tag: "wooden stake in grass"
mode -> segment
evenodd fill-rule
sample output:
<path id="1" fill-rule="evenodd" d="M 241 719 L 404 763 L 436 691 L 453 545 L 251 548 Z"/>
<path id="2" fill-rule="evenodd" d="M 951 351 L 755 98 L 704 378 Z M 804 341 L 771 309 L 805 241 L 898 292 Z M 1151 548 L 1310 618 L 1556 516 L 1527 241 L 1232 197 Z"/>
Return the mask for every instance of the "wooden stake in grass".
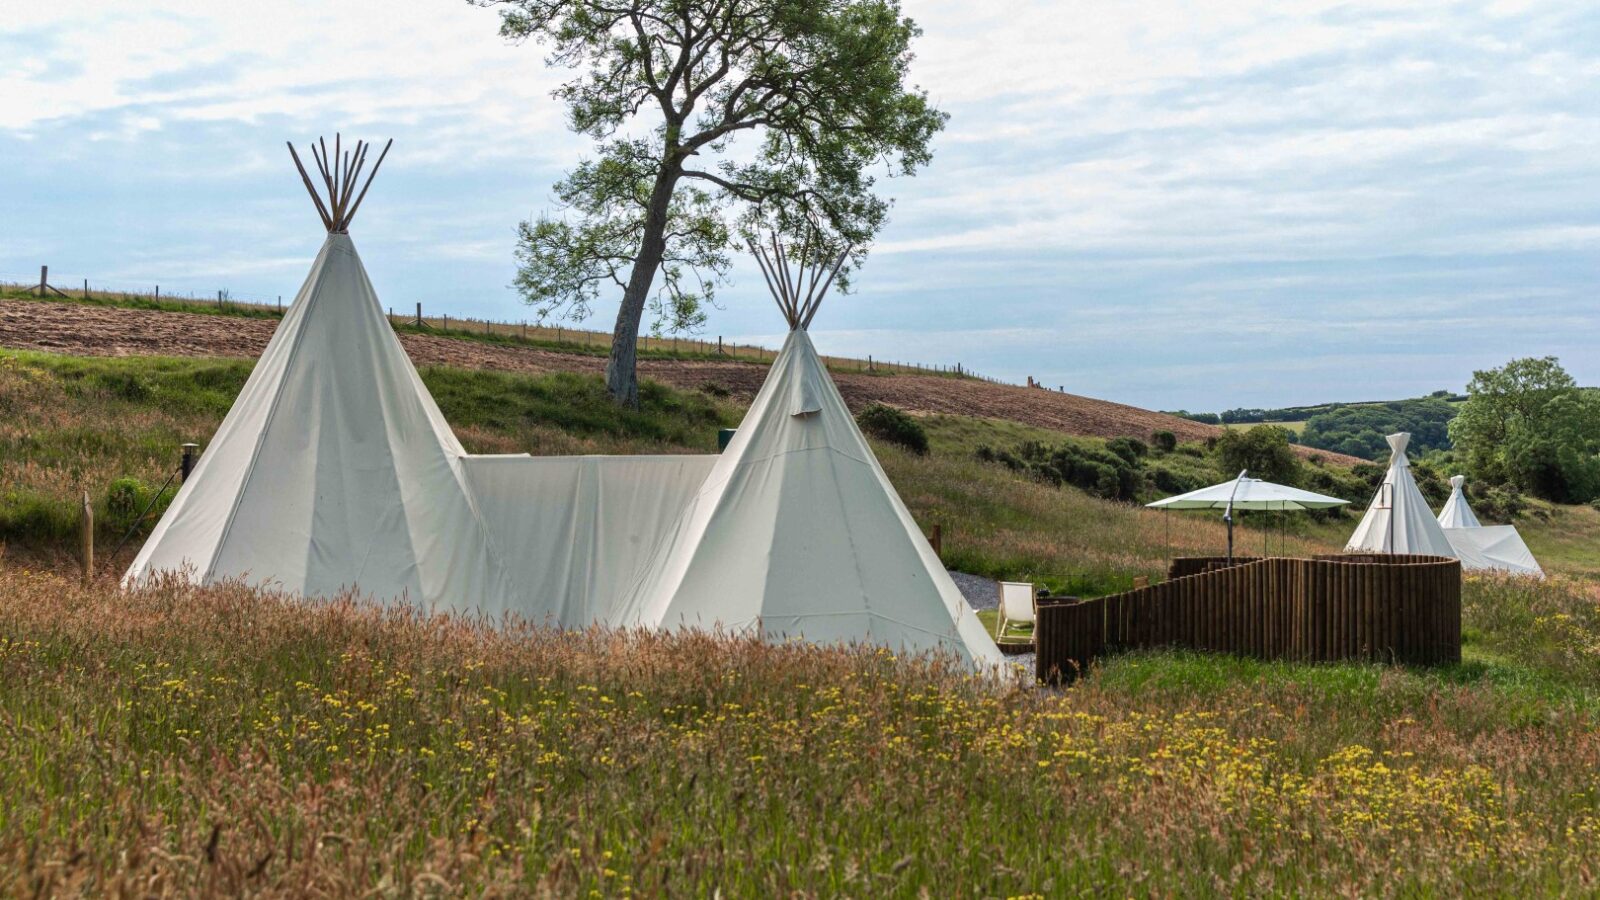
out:
<path id="1" fill-rule="evenodd" d="M 94 564 L 94 515 L 88 491 L 83 491 L 81 502 L 81 538 L 82 580 L 85 585 L 91 583 Z"/>

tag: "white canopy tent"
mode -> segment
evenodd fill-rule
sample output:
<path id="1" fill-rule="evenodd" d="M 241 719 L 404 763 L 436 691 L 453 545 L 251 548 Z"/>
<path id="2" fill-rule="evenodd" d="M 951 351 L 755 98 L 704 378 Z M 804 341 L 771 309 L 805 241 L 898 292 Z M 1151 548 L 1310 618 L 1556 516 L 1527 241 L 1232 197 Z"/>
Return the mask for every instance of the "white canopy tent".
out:
<path id="1" fill-rule="evenodd" d="M 1330 508 L 1346 504 L 1350 501 L 1248 477 L 1247 471 L 1242 471 L 1234 480 L 1150 503 L 1146 507 L 1161 509 L 1224 509 L 1224 520 L 1228 527 L 1228 553 L 1230 560 L 1233 555 L 1233 510 L 1283 511 L 1299 511 Z"/>
<path id="2" fill-rule="evenodd" d="M 1456 553 L 1416 484 L 1405 451 L 1410 439 L 1409 433 L 1398 433 L 1387 437 L 1392 453 L 1388 470 L 1364 517 L 1345 548 L 1347 552 L 1381 553 L 1454 557 Z"/>
<path id="3" fill-rule="evenodd" d="M 1543 577 L 1542 569 L 1513 525 L 1483 526 L 1467 502 L 1464 493 L 1464 475 L 1451 477 L 1452 494 L 1439 516 L 1439 521 L 1447 538 L 1466 571 L 1499 571 L 1513 574 Z"/>
<path id="4" fill-rule="evenodd" d="M 312 191 L 328 234 L 308 277 L 207 449 L 129 568 L 124 582 L 138 585 L 161 571 L 182 572 L 199 584 L 237 578 L 306 595 L 333 595 L 350 588 L 383 600 L 401 600 L 439 609 L 477 608 L 497 612 L 517 607 L 504 565 L 481 521 L 461 463 L 463 451 L 393 332 L 346 230 L 365 191 L 353 193 L 366 158 L 365 144 L 341 159 L 337 138 L 334 153 L 316 156 L 331 189 L 326 203 Z"/>
<path id="5" fill-rule="evenodd" d="M 1002 657 L 885 476 L 805 331 L 844 254 L 825 272 L 798 266 L 795 278 L 776 244 L 772 256 L 757 252 L 792 331 L 739 429 L 657 552 L 618 617 L 618 622 L 669 628 L 717 628 L 819 642 L 867 642 L 910 652 L 949 651 L 981 669 L 1000 665 Z"/>

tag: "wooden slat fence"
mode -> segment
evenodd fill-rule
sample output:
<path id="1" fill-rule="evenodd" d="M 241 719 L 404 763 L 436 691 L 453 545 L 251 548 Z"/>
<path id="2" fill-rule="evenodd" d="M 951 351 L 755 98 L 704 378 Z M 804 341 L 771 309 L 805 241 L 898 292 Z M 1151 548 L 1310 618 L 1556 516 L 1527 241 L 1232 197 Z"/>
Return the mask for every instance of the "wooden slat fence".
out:
<path id="1" fill-rule="evenodd" d="M 1269 660 L 1318 661 L 1357 660 L 1427 664 L 1459 662 L 1461 642 L 1461 572 L 1459 560 L 1429 556 L 1351 555 L 1310 558 L 1276 558 L 1228 561 L 1215 558 L 1175 561 L 1173 571 L 1193 572 L 1151 586 L 1093 600 L 1039 605 L 1035 631 L 1037 677 L 1047 682 L 1071 681 L 1096 658 L 1110 652 L 1169 647 L 1242 655 Z"/>

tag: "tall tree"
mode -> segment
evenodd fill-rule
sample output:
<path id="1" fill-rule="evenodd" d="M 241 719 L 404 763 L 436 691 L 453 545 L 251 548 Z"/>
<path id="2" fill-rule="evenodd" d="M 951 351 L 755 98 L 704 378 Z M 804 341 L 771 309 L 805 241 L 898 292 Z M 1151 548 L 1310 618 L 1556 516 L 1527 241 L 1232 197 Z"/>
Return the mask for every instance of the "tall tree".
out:
<path id="1" fill-rule="evenodd" d="M 1481 482 L 1508 484 L 1550 500 L 1562 502 L 1587 501 L 1600 492 L 1600 394 L 1580 388 L 1554 357 L 1515 359 L 1501 368 L 1475 372 L 1468 388 L 1469 398 L 1449 427 L 1451 440 L 1465 457 L 1469 473 Z"/>
<path id="2" fill-rule="evenodd" d="M 542 315 L 560 312 L 582 319 L 604 290 L 622 289 L 606 383 L 618 403 L 637 405 L 636 349 L 643 313 L 652 308 L 656 328 L 677 331 L 699 327 L 730 264 L 730 250 L 770 229 L 820 255 L 854 247 L 852 266 L 884 222 L 889 203 L 874 192 L 875 172 L 910 175 L 931 159 L 930 140 L 947 120 L 907 78 L 911 42 L 921 32 L 893 0 L 471 0 L 478 5 L 501 7 L 503 36 L 546 43 L 551 65 L 575 71 L 554 94 L 567 105 L 571 128 L 594 139 L 596 156 L 581 162 L 554 187 L 565 214 L 522 223 L 519 232 L 517 287 Z"/>

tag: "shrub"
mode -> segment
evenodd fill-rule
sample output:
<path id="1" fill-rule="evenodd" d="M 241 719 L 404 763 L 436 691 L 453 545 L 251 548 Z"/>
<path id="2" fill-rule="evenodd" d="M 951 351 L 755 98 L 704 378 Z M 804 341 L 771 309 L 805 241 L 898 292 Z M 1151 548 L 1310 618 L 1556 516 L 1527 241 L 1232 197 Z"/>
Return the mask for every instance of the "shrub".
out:
<path id="1" fill-rule="evenodd" d="M 1208 482 L 1162 466 L 1154 466 L 1149 469 L 1154 486 L 1163 493 L 1174 495 L 1186 493 L 1206 486 Z"/>
<path id="2" fill-rule="evenodd" d="M 1135 500 L 1144 486 L 1145 479 L 1142 468 L 1107 450 L 1070 443 L 1052 447 L 1037 441 L 1026 441 L 1014 451 L 996 450 L 987 446 L 979 446 L 976 455 L 980 460 L 998 462 L 1015 471 L 1024 471 L 1036 478 L 1057 486 L 1067 484 L 1108 499 Z"/>
<path id="3" fill-rule="evenodd" d="M 133 527 L 140 515 L 151 502 L 155 489 L 137 478 L 124 476 L 113 480 L 107 490 L 103 526 L 118 534 L 124 533 Z"/>
<path id="4" fill-rule="evenodd" d="M 899 445 L 921 456 L 928 452 L 929 444 L 926 432 L 917 420 L 901 410 L 879 403 L 872 403 L 857 416 L 857 423 L 864 432 L 887 442 Z"/>
<path id="5" fill-rule="evenodd" d="M 1117 437 L 1107 441 L 1106 449 L 1120 457 L 1130 465 L 1138 466 L 1140 460 L 1148 454 L 1149 448 L 1145 443 L 1137 439 L 1129 437 Z"/>
<path id="6" fill-rule="evenodd" d="M 1173 432 L 1166 430 L 1158 430 L 1152 434 L 1152 446 L 1160 453 L 1172 453 L 1177 447 L 1177 437 Z"/>

